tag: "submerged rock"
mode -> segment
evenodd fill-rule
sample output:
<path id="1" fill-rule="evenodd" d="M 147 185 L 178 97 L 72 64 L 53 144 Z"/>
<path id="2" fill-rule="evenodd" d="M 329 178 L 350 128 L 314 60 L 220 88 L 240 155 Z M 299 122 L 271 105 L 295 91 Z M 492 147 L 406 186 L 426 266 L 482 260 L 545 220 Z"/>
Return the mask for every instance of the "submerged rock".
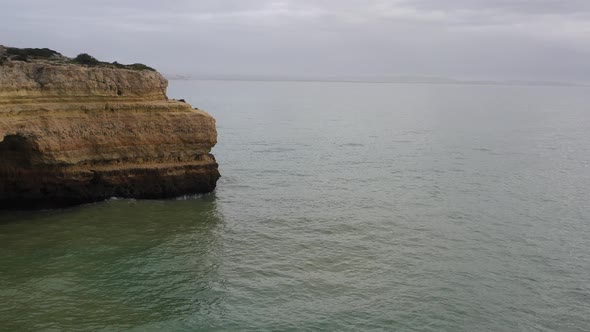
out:
<path id="1" fill-rule="evenodd" d="M 162 198 L 213 191 L 219 178 L 218 165 L 210 152 L 217 140 L 215 121 L 208 113 L 193 108 L 187 103 L 168 99 L 166 95 L 167 81 L 162 75 L 150 68 L 101 65 L 89 66 L 77 64 L 59 54 L 46 58 L 11 57 L 6 55 L 6 48 L 0 46 L 0 160 L 0 209 L 28 209 L 66 206 L 102 200 L 112 197 L 143 198 Z"/>

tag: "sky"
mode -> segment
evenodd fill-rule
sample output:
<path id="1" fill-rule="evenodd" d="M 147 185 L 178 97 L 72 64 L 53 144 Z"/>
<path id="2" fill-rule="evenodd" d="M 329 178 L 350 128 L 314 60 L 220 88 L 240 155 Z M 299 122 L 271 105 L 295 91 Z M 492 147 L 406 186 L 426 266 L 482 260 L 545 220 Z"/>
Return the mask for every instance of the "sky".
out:
<path id="1" fill-rule="evenodd" d="M 452 77 L 462 79 L 521 80 L 590 82 L 590 0 L 216 0 L 98 0 L 92 1 L 70 0 L 0 0 L 0 44 L 19 47 L 48 47 L 70 57 L 85 52 L 105 61 L 118 61 L 122 63 L 143 62 L 167 74 L 311 77 L 382 77 L 408 75 L 417 76 Z"/>

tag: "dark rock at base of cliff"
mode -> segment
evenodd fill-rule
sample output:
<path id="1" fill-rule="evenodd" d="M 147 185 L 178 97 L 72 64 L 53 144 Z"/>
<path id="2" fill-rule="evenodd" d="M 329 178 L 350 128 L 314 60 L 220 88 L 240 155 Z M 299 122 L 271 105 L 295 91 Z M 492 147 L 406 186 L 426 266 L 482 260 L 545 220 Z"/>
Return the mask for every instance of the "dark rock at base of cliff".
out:
<path id="1" fill-rule="evenodd" d="M 100 201 L 114 197 L 123 198 L 152 199 L 172 198 L 189 194 L 208 193 L 213 191 L 220 176 L 216 163 L 209 163 L 200 165 L 174 165 L 144 168 L 101 170 L 71 170 L 57 167 L 48 169 L 22 168 L 9 170 L 0 170 L 0 209 L 11 210 L 23 210 L 56 208 L 65 207 Z"/>

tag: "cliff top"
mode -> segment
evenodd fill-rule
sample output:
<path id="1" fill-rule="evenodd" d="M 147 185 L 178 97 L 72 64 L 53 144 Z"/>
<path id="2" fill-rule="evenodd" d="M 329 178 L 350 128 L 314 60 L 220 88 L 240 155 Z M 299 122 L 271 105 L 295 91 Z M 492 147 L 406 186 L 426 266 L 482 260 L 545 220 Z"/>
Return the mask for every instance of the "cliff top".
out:
<path id="1" fill-rule="evenodd" d="M 74 58 L 69 58 L 54 50 L 47 48 L 17 48 L 0 45 L 0 66 L 12 61 L 33 62 L 48 62 L 54 64 L 74 64 L 91 67 L 117 68 L 121 69 L 140 70 L 146 70 L 155 71 L 155 69 L 140 63 L 128 64 L 130 65 L 121 64 L 116 61 L 111 63 L 97 60 L 97 59 L 90 55 L 85 53 L 80 54 Z"/>
<path id="2" fill-rule="evenodd" d="M 155 70 L 143 64 L 122 65 L 116 62 L 110 63 L 100 61 L 93 57 L 84 53 L 72 58 L 67 57 L 56 51 L 46 48 L 17 48 L 0 46 L 0 105 L 2 109 L 13 109 L 19 105 L 27 104 L 52 103 L 73 103 L 106 102 L 110 103 L 129 102 L 166 101 L 167 80 Z"/>

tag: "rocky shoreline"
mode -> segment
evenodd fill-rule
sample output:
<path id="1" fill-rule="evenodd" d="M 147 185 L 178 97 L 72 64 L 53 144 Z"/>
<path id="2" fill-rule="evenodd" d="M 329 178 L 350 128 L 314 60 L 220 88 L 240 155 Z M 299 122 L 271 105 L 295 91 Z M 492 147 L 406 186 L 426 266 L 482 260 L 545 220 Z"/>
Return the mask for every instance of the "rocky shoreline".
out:
<path id="1" fill-rule="evenodd" d="M 166 97 L 167 80 L 155 70 L 132 67 L 77 64 L 57 53 L 47 57 L 16 58 L 6 56 L 6 48 L 0 46 L 0 179 L 0 209 L 31 209 L 61 207 L 103 200 L 112 197 L 137 198 L 168 198 L 189 194 L 212 192 L 219 177 L 218 165 L 210 151 L 217 141 L 217 135 L 214 117 L 182 101 L 170 100 Z"/>

